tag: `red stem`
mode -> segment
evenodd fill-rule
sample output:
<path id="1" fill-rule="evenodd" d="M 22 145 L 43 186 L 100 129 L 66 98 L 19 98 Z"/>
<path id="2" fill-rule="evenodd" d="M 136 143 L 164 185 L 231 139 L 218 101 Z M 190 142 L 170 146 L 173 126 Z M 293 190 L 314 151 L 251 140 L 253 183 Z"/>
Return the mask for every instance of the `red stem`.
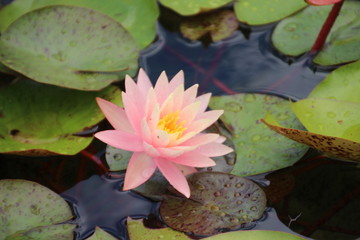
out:
<path id="1" fill-rule="evenodd" d="M 331 29 L 335 22 L 338 16 L 344 1 L 340 1 L 334 5 L 326 20 L 323 25 L 319 34 L 315 42 L 312 47 L 311 52 L 311 53 L 315 53 L 322 49 L 323 46 Z"/>
<path id="2" fill-rule="evenodd" d="M 99 171 L 99 174 L 107 173 L 108 171 L 108 170 L 103 164 L 99 158 L 95 155 L 85 150 L 83 150 L 79 153 L 85 157 L 93 161 L 96 165 L 100 167 L 101 173 Z"/>

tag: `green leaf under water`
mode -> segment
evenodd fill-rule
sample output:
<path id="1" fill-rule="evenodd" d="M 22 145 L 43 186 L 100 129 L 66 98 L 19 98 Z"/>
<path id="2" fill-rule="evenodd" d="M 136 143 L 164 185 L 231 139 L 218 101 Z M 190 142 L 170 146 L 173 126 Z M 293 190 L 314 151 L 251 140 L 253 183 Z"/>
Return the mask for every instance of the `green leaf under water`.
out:
<path id="1" fill-rule="evenodd" d="M 2 34 L 0 40 L 0 61 L 6 66 L 34 80 L 44 83 L 53 84 L 59 86 L 83 90 L 98 90 L 104 88 L 112 82 L 122 79 L 125 73 L 137 67 L 138 48 L 132 37 L 120 24 L 109 17 L 94 10 L 79 7 L 58 6 L 43 8 L 27 13 L 12 23 Z"/>
<path id="2" fill-rule="evenodd" d="M 114 237 L 105 231 L 98 227 L 97 228 L 96 226 L 95 231 L 92 236 L 86 239 L 87 240 L 114 240 L 118 239 Z"/>
<path id="3" fill-rule="evenodd" d="M 159 9 L 156 0 L 131 0 L 133 1 L 119 0 L 115 1 L 111 0 L 101 0 L 103 1 L 95 0 L 14 0 L 1 10 L 0 19 L 0 32 L 2 32 L 13 22 L 18 18 L 30 11 L 52 5 L 66 5 L 84 7 L 93 9 L 109 16 L 124 26 L 135 39 L 140 48 L 143 48 L 150 44 L 154 39 L 156 35 L 156 21 L 159 15 Z"/>
<path id="4" fill-rule="evenodd" d="M 58 225 L 61 227 L 51 226 L 69 220 L 73 217 L 71 209 L 64 199 L 52 191 L 37 183 L 25 180 L 6 180 L 0 180 L 0 207 L 1 211 L 0 226 L 0 239 L 30 239 L 30 237 L 36 237 L 33 239 L 55 239 L 53 238 L 45 238 L 48 236 L 65 236 L 62 238 L 54 238 L 57 239 L 73 239 L 73 231 L 74 225 L 70 226 L 69 224 L 63 225 Z"/>
<path id="5" fill-rule="evenodd" d="M 294 13 L 307 6 L 306 2 L 302 0 L 279 0 L 275 1 L 253 0 L 243 0 L 239 1 L 236 1 L 234 6 L 237 17 L 239 21 L 250 25 L 259 25 L 271 23 L 282 19 Z"/>
<path id="6" fill-rule="evenodd" d="M 232 134 L 232 140 L 235 144 L 237 157 L 236 163 L 232 172 L 234 174 L 242 176 L 252 175 L 279 169 L 290 166 L 300 159 L 304 155 L 308 148 L 304 146 L 277 134 L 269 129 L 259 120 L 264 117 L 266 112 L 270 112 L 280 123 L 297 128 L 302 128 L 301 124 L 291 110 L 289 101 L 275 96 L 260 94 L 237 94 L 229 96 L 220 96 L 212 97 L 209 106 L 213 109 L 225 109 L 224 113 L 220 118 Z"/>
<path id="7" fill-rule="evenodd" d="M 272 41 L 275 47 L 281 52 L 287 55 L 294 56 L 300 55 L 310 50 L 316 39 L 326 18 L 331 10 L 331 6 L 310 6 L 297 14 L 282 21 L 277 25 L 272 35 Z M 360 52 L 358 49 L 360 42 L 360 33 L 356 30 L 359 28 L 360 20 L 358 13 L 360 10 L 360 2 L 356 1 L 345 1 L 340 13 L 329 35 L 323 48 L 314 59 L 315 63 L 323 65 L 332 65 L 356 60 L 360 58 Z"/>
<path id="8" fill-rule="evenodd" d="M 172 228 L 184 232 L 190 232 L 196 235 L 212 235 L 221 232 L 222 229 L 232 229 L 239 228 L 241 224 L 248 223 L 258 219 L 262 216 L 266 206 L 266 196 L 262 189 L 255 183 L 247 179 L 226 173 L 216 172 L 202 172 L 190 175 L 187 179 L 191 190 L 191 195 L 189 199 L 180 197 L 170 196 L 165 196 L 160 208 L 160 214 L 164 222 Z"/>
<path id="9" fill-rule="evenodd" d="M 160 3 L 169 8 L 170 8 L 181 15 L 187 16 L 190 15 L 194 15 L 203 12 L 209 11 L 223 6 L 233 1 L 231 0 L 196 0 L 197 1 L 191 0 L 160 0 Z"/>
<path id="10" fill-rule="evenodd" d="M 72 135 L 95 125 L 104 118 L 104 117 L 96 103 L 94 98 L 99 97 L 107 99 L 117 104 L 121 103 L 120 90 L 111 86 L 99 92 L 86 92 L 67 89 L 41 84 L 27 80 L 20 80 L 16 83 L 0 89 L 0 152 L 5 153 L 32 154 L 59 154 L 72 155 L 77 153 L 88 146 L 93 138 L 91 137 L 83 137 Z"/>

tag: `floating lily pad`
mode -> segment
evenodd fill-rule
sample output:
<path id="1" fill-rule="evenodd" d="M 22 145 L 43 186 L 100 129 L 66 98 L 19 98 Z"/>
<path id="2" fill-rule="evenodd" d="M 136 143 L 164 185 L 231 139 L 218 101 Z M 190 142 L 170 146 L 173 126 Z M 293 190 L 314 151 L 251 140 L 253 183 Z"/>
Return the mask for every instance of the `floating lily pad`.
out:
<path id="1" fill-rule="evenodd" d="M 27 13 L 12 23 L 2 34 L 0 41 L 0 61 L 6 66 L 30 78 L 43 83 L 53 84 L 59 86 L 83 90 L 98 90 L 104 88 L 112 82 L 120 80 L 127 71 L 137 68 L 138 48 L 130 34 L 117 22 L 105 15 L 94 10 L 79 7 L 58 6 L 43 8 Z"/>
<path id="2" fill-rule="evenodd" d="M 55 225 L 39 227 L 34 228 L 30 230 L 18 232 L 7 237 L 5 240 L 30 240 L 28 239 L 45 240 L 53 239 L 60 240 L 72 240 L 74 235 L 74 231 L 76 227 L 76 225 L 70 224 L 61 224 L 59 225 Z"/>
<path id="3" fill-rule="evenodd" d="M 359 103 L 329 99 L 307 98 L 291 104 L 292 105 L 292 109 L 298 118 L 309 132 L 343 138 L 360 143 L 360 103 Z"/>
<path id="4" fill-rule="evenodd" d="M 100 97 L 105 98 L 117 104 L 121 103 L 120 94 L 120 90 L 111 86 L 99 92 L 86 92 L 60 88 L 53 86 L 41 84 L 27 80 L 22 80 L 14 84 L 0 89 L 0 152 L 5 153 L 30 154 L 34 155 L 59 154 L 72 155 L 77 153 L 89 145 L 93 138 L 87 137 L 74 136 L 72 135 L 96 124 L 104 118 L 95 101 L 95 97 Z"/>
<path id="5" fill-rule="evenodd" d="M 276 118 L 280 122 L 285 125 L 291 126 L 294 128 L 302 128 L 301 124 L 291 110 L 289 101 L 275 96 L 260 94 L 238 94 L 229 96 L 217 96 L 212 98 L 209 106 L 213 109 L 224 109 L 225 113 L 221 117 L 221 119 L 232 134 L 232 140 L 236 147 L 237 160 L 232 173 L 237 175 L 244 176 L 257 174 L 274 170 L 290 166 L 300 159 L 304 155 L 308 148 L 303 145 L 290 140 L 285 137 L 280 136 L 269 129 L 265 125 L 261 123 L 260 119 L 264 117 L 267 111 L 271 112 Z"/>
<path id="6" fill-rule="evenodd" d="M 360 103 L 360 95 L 358 89 L 360 89 L 360 61 L 358 61 L 353 63 L 343 66 L 335 70 L 328 75 L 321 83 L 317 85 L 309 95 L 310 98 L 324 98 L 341 100 Z"/>
<path id="7" fill-rule="evenodd" d="M 180 30 L 183 36 L 191 40 L 196 40 L 202 37 L 206 34 L 210 34 L 213 42 L 219 41 L 229 37 L 237 30 L 239 24 L 233 11 L 227 10 L 221 10 L 223 11 L 212 12 L 214 13 L 205 14 L 188 18 L 183 21 L 180 26 Z"/>
<path id="8" fill-rule="evenodd" d="M 69 237 L 68 230 L 74 228 L 67 224 L 59 228 L 57 227 L 45 227 L 61 223 L 72 218 L 72 212 L 67 202 L 54 192 L 39 184 L 34 182 L 23 180 L 0 180 L 0 208 L 1 212 L 0 225 L 0 239 L 30 239 L 24 236 L 38 236 L 40 237 L 35 239 L 46 239 L 47 233 L 48 230 L 55 234 L 57 233 L 61 235 L 58 231 L 62 228 L 63 232 L 68 238 L 58 238 L 61 239 L 73 239 L 73 234 Z M 18 237 L 20 238 L 10 238 L 10 236 Z M 15 235 L 19 231 L 21 232 Z"/>
<path id="9" fill-rule="evenodd" d="M 147 228 L 143 226 L 142 220 L 133 220 L 129 218 L 128 217 L 127 223 L 128 231 L 130 240 L 149 240 L 164 239 L 164 240 L 168 239 L 185 240 L 189 240 L 190 238 L 183 233 L 174 230 L 170 228 L 154 229 Z"/>
<path id="10" fill-rule="evenodd" d="M 96 0 L 14 0 L 1 10 L 0 19 L 0 32 L 4 31 L 11 23 L 21 16 L 30 11 L 52 5 L 66 5 L 90 8 L 103 13 L 111 17 L 123 25 L 135 39 L 141 49 L 150 44 L 154 39 L 156 35 L 156 31 L 155 27 L 159 12 L 158 6 L 156 0 L 146 0 L 148 1 L 138 0 L 129 1 L 121 0 L 116 1 L 110 0 L 104 0 L 100 1 Z"/>
<path id="11" fill-rule="evenodd" d="M 244 0 L 240 1 L 237 1 L 234 6 L 237 17 L 240 21 L 250 25 L 259 25 L 271 23 L 282 19 L 294 13 L 307 6 L 307 4 L 302 0 L 280 0 L 274 1 L 252 0 Z"/>
<path id="12" fill-rule="evenodd" d="M 118 171 L 125 170 L 127 167 L 130 159 L 133 154 L 133 152 L 127 151 L 113 147 L 107 144 L 105 157 L 110 171 Z"/>
<path id="13" fill-rule="evenodd" d="M 330 156 L 340 159 L 345 160 L 360 161 L 360 143 L 345 139 L 336 137 L 319 134 L 314 133 L 296 129 L 283 127 L 272 118 L 271 115 L 267 115 L 263 121 L 267 125 L 272 129 L 280 134 L 285 136 L 289 138 L 317 149 L 321 151 Z"/>
<path id="14" fill-rule="evenodd" d="M 230 240 L 241 239 L 262 240 L 268 240 L 272 239 L 281 240 L 303 240 L 305 239 L 298 236 L 284 232 L 275 231 L 259 230 L 251 230 L 249 231 L 243 231 L 231 232 L 220 234 L 207 238 L 205 239 L 210 240 Z"/>
<path id="15" fill-rule="evenodd" d="M 4 73 L 12 75 L 15 75 L 16 73 L 16 72 L 10 69 L 4 65 L 0 63 L 0 73 Z"/>
<path id="16" fill-rule="evenodd" d="M 187 16 L 190 15 L 194 15 L 203 12 L 209 11 L 223 6 L 233 1 L 229 0 L 195 0 L 197 1 L 191 0 L 160 0 L 160 3 L 169 8 L 170 8 L 181 15 Z"/>
<path id="17" fill-rule="evenodd" d="M 87 238 L 87 240 L 115 240 L 118 239 L 114 237 L 100 228 L 98 227 L 96 227 L 95 231 L 91 237 Z"/>
<path id="18" fill-rule="evenodd" d="M 310 6 L 299 13 L 280 22 L 276 27 L 272 35 L 272 41 L 275 47 L 284 54 L 292 56 L 298 56 L 310 50 L 317 37 L 320 30 L 331 9 L 331 6 Z M 357 60 L 360 58 L 360 51 L 357 50 L 360 43 L 360 34 L 357 30 L 360 20 L 358 13 L 360 9 L 360 2 L 356 1 L 346 1 L 343 6 L 341 11 L 331 31 L 324 47 L 316 57 L 313 62 L 324 65 L 330 65 Z"/>
<path id="19" fill-rule="evenodd" d="M 262 216 L 266 206 L 266 199 L 265 194 L 260 187 L 250 180 L 229 174 L 217 172 L 210 173 L 206 172 L 201 172 L 189 176 L 188 181 L 191 191 L 191 195 L 189 199 L 172 196 L 166 196 L 163 201 L 160 207 L 160 213 L 162 218 L 167 225 L 177 230 L 185 232 L 190 232 L 196 235 L 210 235 L 218 233 L 223 229 L 232 229 L 239 228 L 242 224 L 251 222 L 258 219 Z"/>

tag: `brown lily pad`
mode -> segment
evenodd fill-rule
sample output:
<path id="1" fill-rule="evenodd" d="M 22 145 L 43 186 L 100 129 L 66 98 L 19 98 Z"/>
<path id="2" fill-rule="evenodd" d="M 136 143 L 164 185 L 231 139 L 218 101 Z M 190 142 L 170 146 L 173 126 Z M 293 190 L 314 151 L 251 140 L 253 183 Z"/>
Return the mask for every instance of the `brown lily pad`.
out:
<path id="1" fill-rule="evenodd" d="M 244 224 L 249 223 L 260 218 L 262 216 L 266 206 L 266 199 L 265 194 L 259 186 L 250 180 L 230 174 L 215 172 L 210 173 L 206 172 L 200 172 L 189 176 L 188 179 L 191 191 L 191 195 L 189 199 L 172 196 L 166 196 L 160 207 L 160 214 L 167 225 L 177 230 L 190 233 L 196 235 L 212 235 L 227 230 L 240 228 Z"/>

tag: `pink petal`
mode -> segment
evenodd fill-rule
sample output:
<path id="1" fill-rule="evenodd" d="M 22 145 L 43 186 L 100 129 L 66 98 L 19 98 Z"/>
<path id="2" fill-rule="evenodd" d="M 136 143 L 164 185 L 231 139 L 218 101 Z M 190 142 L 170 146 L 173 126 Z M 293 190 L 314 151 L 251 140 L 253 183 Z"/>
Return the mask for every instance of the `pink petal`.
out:
<path id="1" fill-rule="evenodd" d="M 205 156 L 212 157 L 216 157 L 225 155 L 231 152 L 233 152 L 233 149 L 223 144 L 215 142 L 213 142 L 205 145 L 203 145 L 199 147 L 195 150 L 196 152 L 201 154 Z"/>
<path id="2" fill-rule="evenodd" d="M 193 137 L 181 144 L 183 146 L 195 146 L 204 145 L 217 140 L 219 137 L 219 135 L 217 134 L 199 134 Z"/>
<path id="3" fill-rule="evenodd" d="M 184 142 L 193 137 L 198 133 L 196 132 L 188 132 L 184 134 L 183 134 L 180 138 L 173 142 L 171 142 L 171 146 L 175 146 L 179 145 Z"/>
<path id="4" fill-rule="evenodd" d="M 150 118 L 153 111 L 155 107 L 158 103 L 157 104 L 157 99 L 156 94 L 153 88 L 151 87 L 146 94 L 147 94 L 145 106 L 145 115 L 148 120 Z"/>
<path id="5" fill-rule="evenodd" d="M 181 84 L 173 91 L 173 100 L 174 98 L 173 107 L 173 111 L 176 111 L 181 109 L 183 104 L 184 92 L 184 86 L 185 85 Z"/>
<path id="6" fill-rule="evenodd" d="M 200 101 L 201 103 L 199 110 L 199 113 L 204 113 L 207 108 L 211 97 L 211 93 L 206 93 L 208 94 L 204 94 L 198 97 L 197 97 L 195 101 Z"/>
<path id="7" fill-rule="evenodd" d="M 124 131 L 128 132 L 132 132 L 134 131 L 128 119 L 124 110 L 120 107 L 106 100 L 100 98 L 96 98 L 96 100 L 101 110 L 104 114 L 107 119 L 110 123 L 115 129 Z"/>
<path id="8" fill-rule="evenodd" d="M 143 115 L 145 115 L 140 113 L 138 108 L 137 107 L 138 103 L 129 99 L 127 93 L 122 92 L 122 97 L 123 103 L 125 107 L 124 109 L 127 117 L 130 123 L 133 128 L 137 133 L 141 133 L 141 120 L 143 119 Z"/>
<path id="9" fill-rule="evenodd" d="M 184 96 L 183 104 L 182 106 L 183 108 L 192 103 L 195 101 L 198 89 L 199 84 L 196 84 L 192 86 L 186 90 L 185 89 Z"/>
<path id="10" fill-rule="evenodd" d="M 156 149 L 160 152 L 161 157 L 166 158 L 175 158 L 185 153 L 186 152 L 194 150 L 197 147 L 195 146 L 177 146 L 173 147 L 161 148 Z"/>
<path id="11" fill-rule="evenodd" d="M 151 144 L 152 142 L 152 137 L 151 130 L 145 118 L 144 118 L 141 123 L 141 130 L 142 138 L 147 142 Z"/>
<path id="12" fill-rule="evenodd" d="M 154 108 L 152 110 L 150 117 L 148 117 L 148 122 L 150 129 L 155 130 L 158 125 L 159 120 L 160 116 L 160 109 L 159 104 L 156 104 Z"/>
<path id="13" fill-rule="evenodd" d="M 143 142 L 144 150 L 144 152 L 148 155 L 152 157 L 158 157 L 160 156 L 160 152 L 151 144 L 149 144 L 145 142 Z"/>
<path id="14" fill-rule="evenodd" d="M 169 95 L 166 99 L 161 106 L 160 111 L 160 118 L 161 118 L 170 113 L 173 112 L 174 101 L 174 97 L 173 93 Z"/>
<path id="15" fill-rule="evenodd" d="M 220 137 L 216 140 L 217 141 L 215 142 L 222 143 L 226 141 L 226 137 L 222 136 L 218 136 Z"/>
<path id="16" fill-rule="evenodd" d="M 182 173 L 182 174 L 186 176 L 190 174 L 192 174 L 198 172 L 196 168 L 182 165 L 174 163 L 177 167 Z"/>
<path id="17" fill-rule="evenodd" d="M 188 105 L 180 111 L 179 116 L 180 121 L 185 121 L 185 126 L 189 126 L 195 118 L 198 113 L 201 103 L 199 102 L 195 102 Z"/>
<path id="18" fill-rule="evenodd" d="M 152 139 L 152 143 L 154 147 L 164 147 L 168 145 L 170 141 L 170 140 L 169 136 L 167 132 L 162 130 L 156 129 L 154 133 L 153 134 Z"/>
<path id="19" fill-rule="evenodd" d="M 185 153 L 177 158 L 171 158 L 167 159 L 178 164 L 194 167 L 199 167 L 199 168 L 203 167 L 207 167 L 214 166 L 217 164 L 212 159 L 208 157 L 196 152 L 197 151 L 193 151 Z"/>
<path id="20" fill-rule="evenodd" d="M 139 91 L 138 87 L 131 77 L 128 75 L 126 75 L 125 80 L 125 86 L 127 98 L 132 102 L 144 102 L 145 100 L 146 95 L 142 96 Z M 140 113 L 143 108 L 143 105 L 139 104 L 138 104 L 135 106 L 139 109 Z M 125 110 L 128 107 L 124 105 Z"/>
<path id="21" fill-rule="evenodd" d="M 218 120 L 218 118 L 222 115 L 224 111 L 222 110 L 211 110 L 213 111 L 208 111 L 202 114 L 201 115 L 201 119 L 195 121 L 187 128 L 186 132 L 194 131 L 195 132 L 200 132 L 202 131 Z"/>
<path id="22" fill-rule="evenodd" d="M 137 78 L 137 85 L 139 89 L 140 94 L 144 96 L 146 96 L 149 89 L 152 88 L 152 84 L 148 76 L 142 68 L 140 68 Z"/>
<path id="23" fill-rule="evenodd" d="M 161 158 L 155 158 L 156 165 L 164 176 L 175 189 L 184 195 L 188 198 L 190 197 L 190 190 L 189 186 L 185 177 L 182 173 L 181 170 L 178 169 L 176 165 L 169 161 L 165 159 Z"/>
<path id="24" fill-rule="evenodd" d="M 183 85 L 184 85 L 184 73 L 181 69 L 171 80 L 169 84 L 169 88 L 170 92 L 174 91 L 178 86 Z"/>
<path id="25" fill-rule="evenodd" d="M 317 6 L 328 5 L 337 3 L 342 1 L 344 0 L 306 0 L 307 3 L 313 5 Z"/>
<path id="26" fill-rule="evenodd" d="M 123 189 L 124 191 L 135 188 L 142 184 L 150 178 L 153 174 L 156 169 L 156 165 L 152 158 L 141 151 L 140 153 L 134 153 L 130 159 L 126 172 Z"/>
<path id="27" fill-rule="evenodd" d="M 159 103 L 162 104 L 168 96 L 169 94 L 169 86 L 168 79 L 165 72 L 163 71 L 159 77 L 154 88 L 155 92 L 157 96 L 158 100 Z"/>
<path id="28" fill-rule="evenodd" d="M 143 140 L 137 135 L 131 133 L 125 132 L 118 130 L 105 130 L 107 131 L 102 131 L 95 134 L 94 136 L 105 143 L 114 147 L 117 148 L 129 151 L 140 152 L 138 151 L 143 151 Z"/>

